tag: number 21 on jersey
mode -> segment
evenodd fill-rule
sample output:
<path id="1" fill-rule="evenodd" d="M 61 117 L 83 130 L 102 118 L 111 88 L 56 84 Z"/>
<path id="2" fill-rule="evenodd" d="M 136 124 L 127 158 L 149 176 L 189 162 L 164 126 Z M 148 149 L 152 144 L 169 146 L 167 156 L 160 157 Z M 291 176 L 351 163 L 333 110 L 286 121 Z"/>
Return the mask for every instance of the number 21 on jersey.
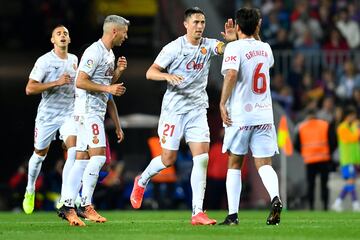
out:
<path id="1" fill-rule="evenodd" d="M 164 127 L 163 136 L 168 136 L 172 137 L 173 133 L 174 133 L 175 125 L 171 125 L 166 123 L 165 125 L 164 123 Z"/>

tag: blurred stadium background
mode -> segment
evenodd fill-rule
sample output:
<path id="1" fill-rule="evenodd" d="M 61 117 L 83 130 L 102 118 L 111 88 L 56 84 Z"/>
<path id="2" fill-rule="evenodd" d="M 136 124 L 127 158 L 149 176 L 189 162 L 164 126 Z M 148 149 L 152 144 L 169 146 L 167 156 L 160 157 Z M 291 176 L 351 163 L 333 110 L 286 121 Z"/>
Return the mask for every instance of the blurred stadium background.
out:
<path id="1" fill-rule="evenodd" d="M 64 24 L 69 30 L 72 41 L 69 51 L 78 55 L 83 45 L 94 42 L 101 36 L 103 18 L 109 14 L 118 14 L 130 20 L 129 38 L 123 46 L 114 51 L 116 56 L 125 55 L 128 60 L 128 69 L 122 78 L 128 90 L 125 95 L 115 99 L 125 132 L 125 141 L 119 145 L 115 142 L 111 124 L 107 122 L 109 137 L 114 159 L 109 178 L 97 187 L 94 200 L 99 209 L 118 209 L 129 208 L 128 200 L 134 176 L 144 169 L 150 159 L 150 152 L 147 141 L 156 128 L 162 98 L 165 88 L 164 84 L 146 81 L 145 72 L 164 45 L 184 33 L 183 12 L 187 7 L 198 6 L 205 11 L 207 24 L 205 36 L 220 39 L 225 20 L 234 16 L 235 10 L 243 6 L 252 6 L 260 8 L 263 16 L 262 40 L 269 42 L 273 49 L 275 57 L 275 65 L 272 71 L 272 87 L 275 109 L 275 120 L 277 124 L 281 116 L 287 116 L 290 134 L 293 138 L 295 125 L 305 117 L 307 110 L 314 109 L 331 121 L 337 121 L 335 111 L 350 103 L 360 107 L 360 33 L 359 29 L 360 15 L 360 5 L 358 0 L 295 0 L 210 0 L 206 1 L 186 0 L 64 0 L 60 1 L 46 0 L 20 0 L 2 1 L 0 11 L 0 91 L 2 119 L 1 123 L 0 186 L 0 210 L 19 210 L 26 186 L 26 164 L 33 150 L 33 127 L 40 96 L 26 96 L 24 89 L 36 58 L 53 48 L 49 41 L 52 28 L 59 23 Z M 176 168 L 177 178 L 176 183 L 149 187 L 143 208 L 152 209 L 167 208 L 188 209 L 190 198 L 188 179 L 191 163 L 186 147 L 182 147 Z M 287 194 L 287 208 L 292 209 L 307 209 L 304 163 L 295 151 L 291 156 L 286 157 L 286 167 L 281 169 L 280 156 L 274 157 L 274 166 L 280 177 L 282 194 Z M 37 209 L 52 210 L 61 185 L 60 174 L 64 159 L 60 141 L 54 141 L 44 165 L 38 182 Z M 221 121 L 217 106 L 223 78 L 220 74 L 221 58 L 213 59 L 208 88 L 210 103 L 208 116 L 213 143 L 221 141 Z M 250 159 L 243 173 L 243 190 L 241 203 L 243 208 L 267 208 L 269 199 Z M 224 180 L 225 172 L 217 172 L 213 169 L 209 176 L 210 181 L 204 207 L 226 209 L 226 201 Z M 329 184 L 332 203 L 342 186 L 339 170 L 335 168 L 330 177 Z M 211 159 L 218 167 L 224 157 L 215 149 Z M 330 107 L 322 105 L 324 97 L 331 99 L 333 103 Z M 354 80 L 350 90 L 345 80 L 350 76 Z M 168 189 L 173 190 L 170 196 L 165 195 Z M 321 209 L 318 200 L 315 207 Z M 160 198 L 153 197 L 156 191 Z"/>

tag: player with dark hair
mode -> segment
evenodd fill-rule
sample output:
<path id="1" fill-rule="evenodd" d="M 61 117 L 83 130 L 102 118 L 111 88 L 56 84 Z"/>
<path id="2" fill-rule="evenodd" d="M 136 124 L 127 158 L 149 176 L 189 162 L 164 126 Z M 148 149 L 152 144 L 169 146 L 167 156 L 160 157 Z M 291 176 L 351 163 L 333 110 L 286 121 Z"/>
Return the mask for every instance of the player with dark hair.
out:
<path id="1" fill-rule="evenodd" d="M 205 13 L 200 9 L 195 7 L 186 10 L 184 16 L 184 25 L 186 29 L 186 34 L 167 44 L 161 51 L 146 73 L 147 80 L 167 81 L 167 90 L 164 96 L 158 128 L 158 132 L 163 154 L 153 159 L 141 175 L 135 178 L 133 190 L 130 199 L 132 206 L 136 209 L 141 207 L 145 187 L 151 178 L 162 170 L 174 164 L 176 160 L 181 138 L 184 137 L 189 147 L 193 157 L 193 167 L 190 180 L 192 189 L 192 212 L 191 225 L 213 225 L 217 221 L 209 218 L 203 210 L 203 202 L 206 185 L 206 178 L 210 137 L 207 119 L 208 97 L 206 91 L 207 81 L 211 58 L 214 56 L 223 54 L 225 44 L 215 39 L 206 38 L 202 36 L 205 28 Z M 236 40 L 232 19 L 228 21 L 225 25 L 224 39 L 228 41 Z"/>
<path id="2" fill-rule="evenodd" d="M 56 133 L 59 129 L 61 139 L 63 140 L 67 148 L 67 160 L 63 170 L 62 178 L 66 179 L 75 160 L 75 153 L 76 133 L 75 124 L 72 117 L 74 102 L 75 91 L 74 82 L 78 62 L 78 58 L 73 54 L 68 53 L 68 47 L 71 41 L 68 29 L 62 25 L 58 25 L 53 29 L 50 41 L 53 45 L 54 49 L 38 58 L 30 74 L 26 89 L 26 95 L 42 94 L 42 98 L 38 107 L 37 116 L 35 121 L 34 140 L 34 151 L 29 161 L 28 168 L 28 178 L 26 190 L 23 202 L 23 209 L 26 214 L 30 214 L 33 212 L 35 203 L 35 183 L 41 169 L 42 163 L 45 159 L 50 147 L 51 141 L 55 139 Z"/>
<path id="3" fill-rule="evenodd" d="M 229 213 L 222 225 L 234 225 L 238 224 L 238 216 L 241 188 L 241 169 L 244 158 L 250 148 L 255 161 L 255 165 L 264 185 L 270 196 L 271 204 L 271 211 L 266 223 L 269 225 L 278 224 L 280 221 L 280 215 L 282 208 L 282 204 L 279 197 L 278 177 L 271 165 L 272 162 L 271 157 L 278 152 L 277 140 L 273 117 L 272 101 L 270 91 L 270 80 L 269 69 L 275 63 L 270 45 L 259 40 L 259 31 L 261 23 L 260 13 L 257 9 L 251 8 L 242 8 L 236 12 L 236 28 L 238 40 L 228 44 L 224 54 L 221 73 L 225 76 L 221 95 L 220 106 L 221 117 L 225 126 L 225 134 L 223 142 L 223 152 L 228 152 L 229 156 L 228 169 L 226 183 Z"/>

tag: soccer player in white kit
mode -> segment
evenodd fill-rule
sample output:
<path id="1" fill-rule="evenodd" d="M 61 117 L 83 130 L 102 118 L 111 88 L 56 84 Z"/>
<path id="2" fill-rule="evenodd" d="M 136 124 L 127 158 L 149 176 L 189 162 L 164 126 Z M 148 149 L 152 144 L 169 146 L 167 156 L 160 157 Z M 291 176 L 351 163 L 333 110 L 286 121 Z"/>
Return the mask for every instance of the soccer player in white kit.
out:
<path id="1" fill-rule="evenodd" d="M 38 110 L 35 122 L 34 139 L 34 151 L 29 161 L 27 186 L 23 203 L 23 209 L 26 214 L 30 214 L 34 211 L 35 193 L 35 183 L 41 169 L 42 164 L 48 152 L 51 141 L 55 139 L 56 131 L 60 130 L 60 137 L 66 145 L 68 150 L 68 157 L 63 170 L 63 179 L 67 178 L 69 171 L 75 160 L 75 154 L 76 132 L 74 121 L 71 117 L 73 112 L 75 95 L 75 91 L 74 82 L 78 61 L 75 55 L 68 53 L 68 46 L 70 42 L 69 30 L 64 25 L 59 25 L 53 29 L 51 39 L 54 49 L 38 58 L 30 74 L 26 89 L 26 94 L 30 95 L 42 93 L 42 98 Z"/>
<path id="2" fill-rule="evenodd" d="M 272 101 L 270 91 L 270 80 L 269 69 L 273 66 L 274 62 L 273 54 L 269 44 L 257 40 L 261 23 L 260 13 L 257 9 L 249 8 L 242 8 L 236 12 L 236 29 L 239 40 L 229 43 L 224 54 L 221 73 L 225 76 L 221 95 L 220 106 L 221 117 L 225 126 L 225 134 L 223 144 L 223 152 L 228 151 L 229 155 L 228 169 L 226 183 L 229 213 L 222 225 L 234 225 L 238 224 L 238 216 L 241 188 L 241 168 L 244 157 L 248 152 L 249 147 L 252 152 L 258 172 L 266 189 L 270 195 L 271 205 L 271 211 L 267 221 L 267 225 L 274 225 L 279 223 L 282 206 L 279 194 L 278 177 L 271 165 L 271 157 L 278 152 L 273 116 Z"/>
<path id="3" fill-rule="evenodd" d="M 200 9 L 195 7 L 185 10 L 184 23 L 187 33 L 166 45 L 159 54 L 146 74 L 147 80 L 168 81 L 167 90 L 163 99 L 160 119 L 158 126 L 158 133 L 162 149 L 162 156 L 155 157 L 141 175 L 135 178 L 133 190 L 130 199 L 132 206 L 136 209 L 140 208 L 145 188 L 151 177 L 175 163 L 181 138 L 184 137 L 193 155 L 193 167 L 190 180 L 193 194 L 191 225 L 213 225 L 217 221 L 209 218 L 203 211 L 203 202 L 206 183 L 206 178 L 210 137 L 207 119 L 208 98 L 206 89 L 211 57 L 222 54 L 225 46 L 223 42 L 213 39 L 202 37 L 205 26 L 205 13 Z M 236 38 L 232 20 L 226 23 L 223 35 L 227 41 L 235 40 Z"/>
<path id="4" fill-rule="evenodd" d="M 97 181 L 100 170 L 106 159 L 106 143 L 104 127 L 104 119 L 106 111 L 109 93 L 116 96 L 120 96 L 124 94 L 126 90 L 122 83 L 116 83 L 128 65 L 125 57 L 119 57 L 115 64 L 115 58 L 112 48 L 116 46 L 120 46 L 127 38 L 127 34 L 129 21 L 117 15 L 109 15 L 104 20 L 102 37 L 87 48 L 81 58 L 76 78 L 76 94 L 74 114 L 77 120 L 78 132 L 76 146 L 77 153 L 74 165 L 70 172 L 66 185 L 64 205 L 59 210 L 58 215 L 65 219 L 73 226 L 85 226 L 85 223 L 78 218 L 74 208 L 74 202 L 82 184 L 82 192 L 81 205 L 78 211 L 79 215 L 94 222 L 106 222 L 107 219 L 99 215 L 95 210 L 91 203 L 93 194 Z"/>

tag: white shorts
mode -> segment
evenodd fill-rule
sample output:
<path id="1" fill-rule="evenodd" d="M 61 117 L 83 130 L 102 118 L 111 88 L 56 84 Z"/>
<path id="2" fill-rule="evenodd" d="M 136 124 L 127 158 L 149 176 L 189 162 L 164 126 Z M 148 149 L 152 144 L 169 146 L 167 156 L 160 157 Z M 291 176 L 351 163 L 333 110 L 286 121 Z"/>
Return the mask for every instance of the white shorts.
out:
<path id="1" fill-rule="evenodd" d="M 76 129 L 74 123 L 73 121 L 72 123 L 72 117 L 68 116 L 70 117 L 66 118 L 62 123 L 61 121 L 55 122 L 51 122 L 37 121 L 35 122 L 34 139 L 34 147 L 39 150 L 42 150 L 46 148 L 50 145 L 51 141 L 56 140 L 56 133 L 59 129 L 60 133 L 60 139 L 65 141 L 68 136 L 72 135 L 76 135 Z"/>
<path id="2" fill-rule="evenodd" d="M 89 148 L 93 148 L 106 147 L 106 139 L 105 135 L 104 122 L 101 118 L 100 116 L 92 115 L 90 116 L 82 116 L 77 118 L 79 119 L 76 119 L 78 128 L 78 133 L 76 143 L 76 150 L 79 151 L 87 151 L 89 146 Z"/>
<path id="3" fill-rule="evenodd" d="M 60 135 L 59 138 L 65 142 L 69 136 L 76 136 L 77 134 L 77 124 L 74 118 L 74 116 L 70 116 L 72 117 L 67 118 L 64 123 L 60 128 L 59 131 Z"/>
<path id="4" fill-rule="evenodd" d="M 247 155 L 249 147 L 251 149 L 253 157 L 257 158 L 272 157 L 275 153 L 279 153 L 275 128 L 274 124 L 261 124 L 263 125 L 251 126 L 244 126 L 240 127 L 236 126 L 225 127 L 225 132 L 222 151 L 224 152 L 229 151 L 236 155 Z"/>
<path id="5" fill-rule="evenodd" d="M 210 134 L 207 119 L 207 112 L 205 108 L 200 110 L 196 109 L 184 114 L 175 114 L 171 115 L 162 113 L 160 117 L 158 128 L 158 134 L 160 139 L 161 147 L 170 150 L 178 150 L 180 143 L 182 137 L 184 136 L 186 143 L 191 142 L 210 142 Z"/>

